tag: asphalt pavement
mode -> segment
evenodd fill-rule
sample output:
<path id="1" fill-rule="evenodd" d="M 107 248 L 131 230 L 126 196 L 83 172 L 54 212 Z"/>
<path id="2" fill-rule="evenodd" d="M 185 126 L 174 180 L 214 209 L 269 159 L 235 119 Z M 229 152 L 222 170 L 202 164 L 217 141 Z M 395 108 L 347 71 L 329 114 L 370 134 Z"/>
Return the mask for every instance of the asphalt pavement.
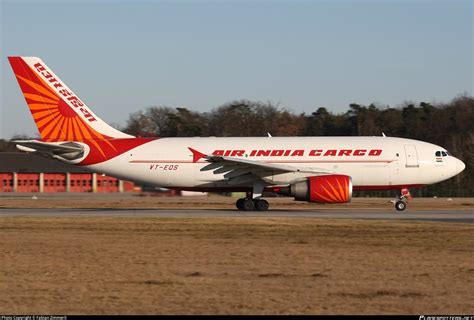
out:
<path id="1" fill-rule="evenodd" d="M 232 209 L 227 210 L 217 209 L 106 209 L 95 208 L 91 209 L 10 209 L 0 209 L 0 217 L 13 216 L 96 216 L 98 217 L 127 216 L 167 218 L 209 218 L 242 217 L 275 218 L 279 217 L 290 218 L 316 218 L 339 219 L 358 219 L 381 220 L 410 220 L 421 221 L 444 222 L 474 223 L 474 211 L 449 211 L 439 210 L 413 211 L 409 210 L 402 212 L 398 212 L 392 209 L 383 211 L 372 210 L 368 211 L 321 210 L 271 210 L 263 212 L 254 211 L 250 212 L 239 211 Z"/>

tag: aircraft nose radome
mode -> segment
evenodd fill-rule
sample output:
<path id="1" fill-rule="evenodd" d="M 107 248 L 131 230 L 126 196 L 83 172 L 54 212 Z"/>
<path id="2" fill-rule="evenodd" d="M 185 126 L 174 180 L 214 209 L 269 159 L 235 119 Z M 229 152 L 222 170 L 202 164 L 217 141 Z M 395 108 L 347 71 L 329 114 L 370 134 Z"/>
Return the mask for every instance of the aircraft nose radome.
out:
<path id="1" fill-rule="evenodd" d="M 456 169 L 458 174 L 462 172 L 465 168 L 465 163 L 458 159 L 455 160 L 457 160 L 456 165 Z"/>

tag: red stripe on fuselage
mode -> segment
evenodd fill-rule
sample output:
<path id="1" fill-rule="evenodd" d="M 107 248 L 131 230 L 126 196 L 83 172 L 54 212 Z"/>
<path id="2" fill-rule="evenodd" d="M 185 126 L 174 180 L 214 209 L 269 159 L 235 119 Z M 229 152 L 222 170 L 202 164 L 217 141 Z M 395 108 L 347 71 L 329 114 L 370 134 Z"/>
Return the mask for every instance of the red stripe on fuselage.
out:
<path id="1" fill-rule="evenodd" d="M 315 160 L 306 160 L 308 161 L 302 160 L 269 160 L 265 161 L 250 159 L 257 162 L 266 163 L 391 163 L 397 160 L 319 160 L 321 161 Z M 208 161 L 202 161 L 194 162 L 190 160 L 131 160 L 130 163 L 188 163 L 192 164 L 197 163 L 209 163 Z"/>
<path id="2" fill-rule="evenodd" d="M 241 192 L 252 191 L 252 187 L 235 187 L 229 186 L 231 187 L 167 187 L 167 188 L 175 190 L 193 191 L 204 192 Z M 410 185 L 388 185 L 366 186 L 353 186 L 353 190 L 358 191 L 373 191 L 400 190 L 406 188 L 420 188 L 426 185 L 420 184 L 412 184 Z M 265 188 L 265 192 L 272 192 L 273 185 Z"/>
<path id="3" fill-rule="evenodd" d="M 384 185 L 376 186 L 378 185 L 368 186 L 358 186 L 354 185 L 352 190 L 359 191 L 374 191 L 395 190 L 400 190 L 406 188 L 418 188 L 423 187 L 426 185 L 424 184 L 412 184 L 410 185 Z"/>

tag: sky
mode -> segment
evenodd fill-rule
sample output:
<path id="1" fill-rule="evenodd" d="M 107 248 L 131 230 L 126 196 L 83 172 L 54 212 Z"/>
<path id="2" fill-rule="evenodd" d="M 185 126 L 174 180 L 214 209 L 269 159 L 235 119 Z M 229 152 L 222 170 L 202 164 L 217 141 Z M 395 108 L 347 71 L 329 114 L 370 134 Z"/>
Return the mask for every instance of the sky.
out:
<path id="1" fill-rule="evenodd" d="M 310 1 L 45 1 L 0 0 L 0 139 L 8 139 L 17 134 L 36 136 L 37 130 L 7 60 L 8 55 L 39 56 L 103 121 L 123 127 L 130 114 L 155 105 L 182 107 L 203 112 L 237 99 L 271 102 L 296 113 L 310 113 L 322 106 L 335 113 L 346 112 L 350 103 L 397 106 L 406 101 L 447 102 L 461 94 L 473 95 L 474 53 L 474 1 L 447 0 Z"/>

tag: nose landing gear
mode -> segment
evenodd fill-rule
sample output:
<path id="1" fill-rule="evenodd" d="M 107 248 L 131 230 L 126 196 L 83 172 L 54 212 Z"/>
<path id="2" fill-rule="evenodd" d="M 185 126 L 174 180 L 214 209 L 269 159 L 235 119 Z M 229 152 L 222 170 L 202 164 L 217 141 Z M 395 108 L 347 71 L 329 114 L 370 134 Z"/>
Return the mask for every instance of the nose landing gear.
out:
<path id="1" fill-rule="evenodd" d="M 398 201 L 396 201 L 395 206 L 396 210 L 399 211 L 403 211 L 405 210 L 407 206 L 407 202 L 406 199 L 402 199 Z"/>
<path id="2" fill-rule="evenodd" d="M 408 201 L 408 199 L 411 199 L 411 196 L 409 190 L 406 188 L 400 190 L 400 195 L 397 196 L 395 204 L 395 209 L 398 211 L 403 211 L 406 209 Z"/>

